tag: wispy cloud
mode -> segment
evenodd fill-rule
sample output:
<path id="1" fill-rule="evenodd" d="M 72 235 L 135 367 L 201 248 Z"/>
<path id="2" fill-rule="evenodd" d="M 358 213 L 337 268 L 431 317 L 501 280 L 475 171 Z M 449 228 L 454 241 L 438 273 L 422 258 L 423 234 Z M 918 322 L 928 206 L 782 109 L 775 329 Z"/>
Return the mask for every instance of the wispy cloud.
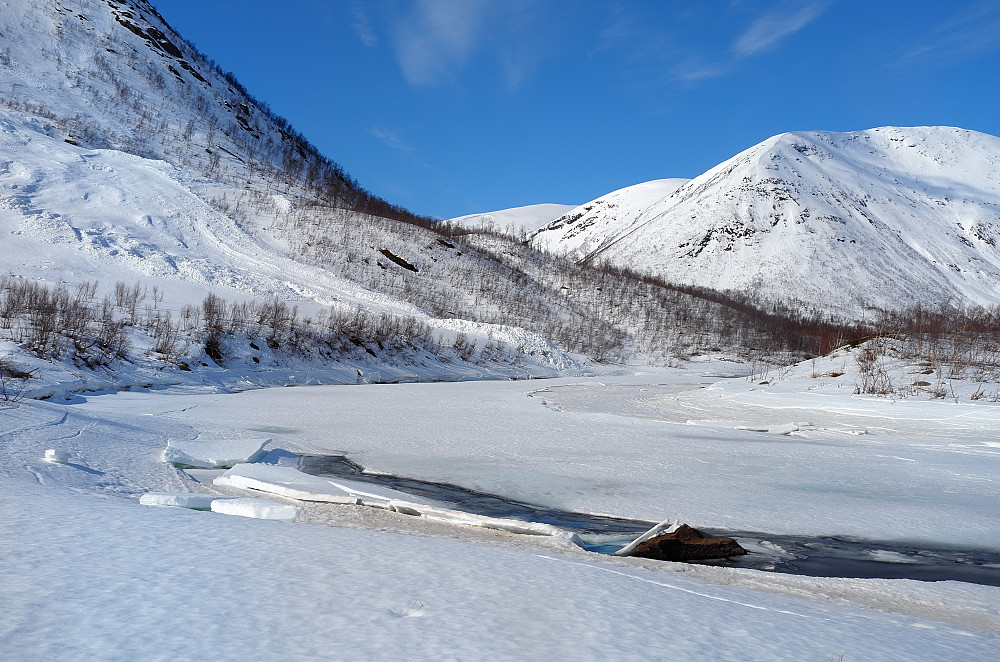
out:
<path id="1" fill-rule="evenodd" d="M 373 48 L 378 45 L 379 40 L 372 26 L 370 19 L 363 3 L 359 0 L 355 0 L 351 8 L 352 26 L 356 34 L 360 40 L 366 47 Z"/>
<path id="2" fill-rule="evenodd" d="M 927 34 L 920 45 L 904 52 L 896 64 L 923 63 L 935 61 L 939 64 L 951 64 L 973 58 L 1000 48 L 1000 6 L 993 0 L 985 0 L 965 9 L 937 26 Z"/>
<path id="3" fill-rule="evenodd" d="M 609 8 L 610 16 L 605 19 L 606 25 L 600 30 L 597 44 L 588 54 L 592 56 L 604 51 L 612 50 L 632 44 L 637 35 L 641 33 L 639 19 L 633 11 L 628 11 L 620 5 L 613 5 Z"/>
<path id="4" fill-rule="evenodd" d="M 412 10 L 393 29 L 393 43 L 403 75 L 411 85 L 418 86 L 436 84 L 451 77 L 455 69 L 465 63 L 472 52 L 480 32 L 484 29 L 487 15 L 491 8 L 488 0 L 416 0 Z"/>
<path id="5" fill-rule="evenodd" d="M 393 149 L 411 156 L 414 152 L 414 148 L 403 140 L 401 136 L 397 133 L 382 127 L 377 126 L 369 129 L 369 133 L 385 145 Z"/>
<path id="6" fill-rule="evenodd" d="M 409 10 L 398 11 L 392 20 L 390 36 L 399 66 L 407 82 L 414 87 L 441 85 L 455 80 L 474 58 L 483 55 L 494 63 L 500 76 L 510 88 L 515 88 L 534 71 L 546 50 L 546 30 L 552 27 L 541 19 L 551 7 L 533 0 L 404 0 Z"/>
<path id="7" fill-rule="evenodd" d="M 819 16 L 827 6 L 827 2 L 811 2 L 803 3 L 784 0 L 770 10 L 758 17 L 732 45 L 733 54 L 737 58 L 745 58 L 772 48 L 780 41 L 805 27 Z"/>
<path id="8" fill-rule="evenodd" d="M 403 155 L 413 164 L 420 167 L 436 170 L 435 167 L 419 159 L 416 148 L 405 140 L 399 133 L 380 126 L 375 126 L 368 130 L 369 134 L 391 149 L 396 151 Z"/>
<path id="9" fill-rule="evenodd" d="M 706 62 L 698 58 L 690 58 L 679 62 L 672 67 L 670 71 L 672 78 L 677 81 L 688 82 L 695 82 L 720 77 L 725 75 L 731 72 L 732 66 L 724 63 L 712 62 Z"/>

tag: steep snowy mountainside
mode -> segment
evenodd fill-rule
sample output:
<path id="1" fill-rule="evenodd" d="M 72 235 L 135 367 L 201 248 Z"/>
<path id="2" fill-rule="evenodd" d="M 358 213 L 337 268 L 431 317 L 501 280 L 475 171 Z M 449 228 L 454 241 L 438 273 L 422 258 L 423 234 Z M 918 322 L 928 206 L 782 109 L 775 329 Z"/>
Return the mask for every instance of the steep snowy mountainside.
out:
<path id="1" fill-rule="evenodd" d="M 210 292 L 237 298 L 279 298 L 328 305 L 335 301 L 383 309 L 397 314 L 415 314 L 415 308 L 347 281 L 329 271 L 293 259 L 275 240 L 252 226 L 234 221 L 204 201 L 219 185 L 161 160 L 148 159 L 116 150 L 86 149 L 49 136 L 34 122 L 26 122 L 9 111 L 0 108 L 0 232 L 5 240 L 0 269 L 10 273 L 73 286 L 88 281 L 143 283 L 161 288 L 177 304 L 198 302 Z M 306 283 L 311 290 L 311 297 L 295 296 Z M 280 196 L 274 196 L 276 205 L 291 204 Z"/>
<path id="2" fill-rule="evenodd" d="M 357 202 L 357 196 L 368 197 L 336 164 L 322 155 L 283 119 L 272 113 L 266 104 L 253 98 L 232 75 L 225 73 L 176 33 L 147 0 L 79 0 L 69 3 L 40 0 L 6 0 L 0 19 L 3 48 L 0 57 L 0 104 L 37 118 L 49 135 L 83 147 L 119 150 L 201 172 L 217 180 L 244 185 L 248 182 L 321 197 L 335 203 Z M 380 200 L 378 206 L 392 207 Z"/>
<path id="3" fill-rule="evenodd" d="M 536 233 L 540 244 L 587 261 L 604 261 L 652 272 L 668 280 L 726 290 L 747 290 L 778 299 L 798 301 L 820 310 L 859 316 L 866 307 L 896 309 L 914 304 L 961 303 L 1000 303 L 1000 138 L 950 127 L 882 128 L 849 133 L 811 132 L 786 133 L 770 138 L 697 177 L 652 206 L 631 215 L 604 216 L 582 228 L 559 219 Z"/>
<path id="4" fill-rule="evenodd" d="M 41 0 L 8 0 L 0 13 L 0 260 L 0 303 L 5 303 L 0 361 L 27 351 L 36 357 L 15 359 L 21 366 L 62 353 L 75 365 L 110 367 L 119 358 L 150 360 L 161 370 L 241 356 L 252 369 L 262 356 L 242 356 L 279 328 L 267 342 L 297 361 L 365 363 L 409 362 L 394 373 L 429 378 L 558 370 L 577 364 L 563 352 L 510 317 L 493 314 L 504 302 L 480 307 L 488 314 L 469 315 L 482 296 L 470 274 L 500 273 L 491 279 L 496 291 L 514 290 L 523 277 L 490 257 L 426 229 L 429 222 L 368 194 L 311 145 L 174 32 L 146 0 L 82 0 L 72 5 Z M 52 341 L 51 327 L 39 328 L 19 303 L 37 285 L 57 297 L 59 287 L 92 306 L 74 336 Z M 122 284 L 137 287 L 148 310 L 137 325 L 134 313 L 121 320 L 121 308 L 100 318 L 101 303 Z M 243 309 L 225 308 L 221 355 L 205 343 L 213 334 L 200 308 L 210 295 Z M 538 284 L 532 295 L 561 301 Z M 168 328 L 169 356 L 157 351 Z M 108 336 L 129 335 L 129 341 L 103 344 Z M 260 326 L 270 309 L 277 327 Z M 135 356 L 122 353 L 131 344 Z"/>
<path id="5" fill-rule="evenodd" d="M 451 219 L 447 222 L 464 227 L 479 228 L 504 232 L 515 236 L 522 232 L 532 232 L 574 209 L 574 205 L 567 205 L 546 203 L 506 209 L 492 212 L 471 214 Z"/>
<path id="6" fill-rule="evenodd" d="M 679 178 L 672 178 L 645 182 L 614 191 L 594 200 L 567 211 L 544 226 L 540 227 L 534 235 L 536 241 L 543 248 L 560 252 L 572 252 L 576 254 L 585 254 L 599 247 L 601 238 L 622 223 L 641 214 L 664 198 L 668 197 L 690 180 Z M 592 241 L 599 242 L 591 246 Z"/>

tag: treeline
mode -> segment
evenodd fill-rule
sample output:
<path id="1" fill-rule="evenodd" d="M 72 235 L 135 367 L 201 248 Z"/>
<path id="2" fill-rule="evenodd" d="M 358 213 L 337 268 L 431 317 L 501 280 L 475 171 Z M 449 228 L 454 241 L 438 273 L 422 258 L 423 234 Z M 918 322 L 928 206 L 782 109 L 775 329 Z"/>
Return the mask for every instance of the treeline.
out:
<path id="1" fill-rule="evenodd" d="M 526 349 L 493 339 L 480 343 L 463 334 L 435 333 L 431 326 L 417 317 L 385 313 L 374 314 L 362 308 L 330 308 L 314 316 L 302 316 L 296 307 L 280 300 L 228 301 L 211 293 L 199 304 L 186 304 L 177 311 L 163 309 L 163 290 L 118 282 L 113 291 L 98 297 L 97 283 L 85 283 L 72 290 L 61 284 L 51 287 L 18 277 L 4 276 L 0 278 L 0 339 L 12 341 L 41 359 L 65 359 L 80 367 L 113 369 L 116 361 L 155 361 L 190 371 L 192 362 L 210 359 L 220 366 L 237 357 L 252 356 L 256 364 L 265 351 L 284 358 L 295 357 L 323 364 L 350 358 L 391 363 L 425 362 L 519 365 L 526 356 Z M 4 361 L 4 376 L 28 376 Z"/>
<path id="2" fill-rule="evenodd" d="M 667 283 L 658 278 L 612 267 L 580 265 L 537 251 L 522 240 L 497 232 L 459 230 L 444 224 L 428 228 L 398 224 L 386 219 L 360 216 L 315 205 L 280 214 L 263 195 L 243 202 L 246 212 L 279 216 L 273 226 L 301 257 L 371 289 L 408 301 L 436 316 L 523 327 L 543 335 L 564 348 L 602 361 L 621 362 L 642 355 L 661 362 L 705 352 L 726 350 L 772 354 L 816 355 L 870 334 L 870 329 L 803 313 L 786 306 L 754 300 L 750 295 L 729 294 Z M 382 257 L 385 250 L 403 259 L 410 268 L 403 268 Z"/>

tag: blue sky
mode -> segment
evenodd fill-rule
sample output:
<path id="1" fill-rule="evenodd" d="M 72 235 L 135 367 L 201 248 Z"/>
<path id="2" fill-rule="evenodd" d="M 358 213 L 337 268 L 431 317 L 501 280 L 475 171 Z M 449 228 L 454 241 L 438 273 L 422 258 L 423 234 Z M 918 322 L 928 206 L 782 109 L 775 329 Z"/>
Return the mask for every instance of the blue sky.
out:
<path id="1" fill-rule="evenodd" d="M 657 1 L 545 0 L 299 0 L 293 4 L 263 0 L 153 0 L 167 21 L 343 167 L 367 189 L 411 210 L 441 218 L 545 202 L 579 204 L 624 186 L 665 177 L 692 177 L 772 135 L 795 130 L 849 131 L 888 125 L 949 125 L 1000 135 L 1000 3 L 995 0 L 954 1 L 752 0 Z"/>

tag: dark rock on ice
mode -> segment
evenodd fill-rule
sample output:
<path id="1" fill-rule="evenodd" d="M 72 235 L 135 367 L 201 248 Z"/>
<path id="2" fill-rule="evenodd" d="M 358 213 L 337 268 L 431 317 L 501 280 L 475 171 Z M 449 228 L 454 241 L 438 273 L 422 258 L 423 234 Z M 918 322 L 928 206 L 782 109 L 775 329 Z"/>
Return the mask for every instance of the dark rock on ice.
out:
<path id="1" fill-rule="evenodd" d="M 682 523 L 675 531 L 656 536 L 639 543 L 632 552 L 632 556 L 668 561 L 689 561 L 719 559 L 748 554 L 747 551 L 732 538 L 707 534 Z"/>

